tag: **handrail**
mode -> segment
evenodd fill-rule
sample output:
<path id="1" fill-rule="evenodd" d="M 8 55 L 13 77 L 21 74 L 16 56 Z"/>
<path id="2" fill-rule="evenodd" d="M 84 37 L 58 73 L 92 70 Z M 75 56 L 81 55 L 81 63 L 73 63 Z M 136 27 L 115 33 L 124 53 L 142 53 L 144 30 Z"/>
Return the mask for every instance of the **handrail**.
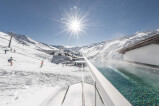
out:
<path id="1" fill-rule="evenodd" d="M 96 86 L 100 92 L 99 92 L 105 105 L 112 106 L 131 106 L 131 105 L 125 97 L 110 83 L 97 69 L 83 54 L 83 56 L 87 64 L 90 69 L 91 73 L 95 80 L 96 84 Z"/>

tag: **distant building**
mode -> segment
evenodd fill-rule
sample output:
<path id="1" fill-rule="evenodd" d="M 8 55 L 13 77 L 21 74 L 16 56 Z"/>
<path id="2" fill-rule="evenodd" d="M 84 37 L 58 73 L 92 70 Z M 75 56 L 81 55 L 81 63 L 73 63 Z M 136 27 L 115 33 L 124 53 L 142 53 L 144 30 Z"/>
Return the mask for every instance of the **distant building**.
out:
<path id="1" fill-rule="evenodd" d="M 119 53 L 123 54 L 124 60 L 137 63 L 153 66 L 159 66 L 159 34 L 152 36 L 135 44 L 124 48 L 118 51 Z"/>
<path id="2" fill-rule="evenodd" d="M 59 51 L 59 55 L 65 56 L 63 55 L 65 55 L 64 52 L 64 47 L 61 47 Z"/>
<path id="3" fill-rule="evenodd" d="M 60 55 L 64 56 L 65 55 L 64 48 L 62 47 L 59 49 L 55 50 L 51 50 L 45 51 L 48 53 L 52 55 Z"/>
<path id="4" fill-rule="evenodd" d="M 74 62 L 73 62 L 75 66 L 81 67 L 85 67 L 86 66 L 86 62 L 83 57 L 81 57 L 74 59 Z"/>
<path id="5" fill-rule="evenodd" d="M 57 64 L 62 63 L 60 64 L 65 64 L 74 65 L 80 67 L 80 66 L 84 67 L 85 66 L 85 62 L 84 59 L 79 56 L 77 56 L 79 55 L 74 52 L 70 50 L 66 49 L 64 51 L 64 49 L 62 46 L 59 50 L 53 51 L 51 53 L 53 56 L 52 62 Z"/>
<path id="6" fill-rule="evenodd" d="M 61 63 L 70 62 L 71 60 L 71 58 L 67 56 L 57 55 L 55 56 L 53 56 L 52 62 L 57 64 Z"/>
<path id="7" fill-rule="evenodd" d="M 64 49 L 62 46 L 59 50 L 55 51 L 54 50 L 52 62 L 57 64 L 62 63 L 66 63 L 67 61 L 67 63 L 71 61 L 71 57 L 65 55 L 66 53 L 65 54 Z"/>

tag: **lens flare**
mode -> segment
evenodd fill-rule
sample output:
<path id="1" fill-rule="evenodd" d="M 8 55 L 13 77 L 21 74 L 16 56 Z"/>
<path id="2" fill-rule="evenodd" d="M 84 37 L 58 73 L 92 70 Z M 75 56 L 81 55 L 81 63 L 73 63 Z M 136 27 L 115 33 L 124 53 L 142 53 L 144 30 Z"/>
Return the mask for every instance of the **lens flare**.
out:
<path id="1" fill-rule="evenodd" d="M 86 22 L 87 24 L 87 19 L 88 13 L 84 13 L 79 9 L 75 6 L 75 7 L 70 9 L 72 10 L 68 13 L 69 12 L 65 12 L 64 18 L 63 16 L 60 21 L 58 21 L 64 24 L 64 30 L 61 32 L 68 32 L 70 36 L 73 36 L 77 38 L 81 35 L 85 33 L 85 30 L 87 25 Z"/>

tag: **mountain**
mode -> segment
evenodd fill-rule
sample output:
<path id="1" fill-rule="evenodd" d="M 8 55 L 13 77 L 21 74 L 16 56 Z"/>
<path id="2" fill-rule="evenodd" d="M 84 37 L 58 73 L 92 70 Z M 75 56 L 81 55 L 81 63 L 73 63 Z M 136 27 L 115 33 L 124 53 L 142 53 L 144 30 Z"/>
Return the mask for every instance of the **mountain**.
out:
<path id="1" fill-rule="evenodd" d="M 82 47 L 74 46 L 76 47 L 68 47 L 70 48 L 67 47 L 66 49 L 70 49 L 70 50 L 75 52 L 79 52 L 81 48 L 84 48 Z"/>
<path id="2" fill-rule="evenodd" d="M 25 35 L 15 34 L 13 34 L 13 36 L 11 44 L 11 48 L 8 48 L 9 41 L 11 36 L 6 33 L 0 32 L 0 81 L 3 83 L 0 83 L 0 88 L 1 86 L 0 93 L 0 100 L 3 102 L 0 102 L 0 106 L 38 106 L 44 102 L 49 97 L 51 97 L 50 94 L 54 97 L 55 97 L 59 90 L 59 89 L 56 88 L 62 88 L 62 91 L 63 90 L 68 87 L 68 86 L 81 81 L 81 74 L 82 74 L 78 67 L 70 66 L 63 66 L 60 64 L 55 64 L 51 62 L 53 56 L 48 53 L 47 51 L 51 51 L 58 50 L 58 49 L 54 47 L 34 40 Z M 91 79 L 89 80 L 90 76 L 88 71 L 86 72 L 85 70 L 85 75 L 88 80 L 87 81 L 91 81 Z M 13 59 L 12 62 L 8 62 L 8 59 Z"/>
<path id="3" fill-rule="evenodd" d="M 154 31 L 140 32 L 136 32 L 134 35 L 130 36 L 125 36 L 111 40 L 107 40 L 99 43 L 92 44 L 88 46 L 81 47 L 79 51 L 81 52 L 87 57 L 93 61 L 104 61 L 112 59 L 122 59 L 122 55 L 117 52 L 120 49 L 136 43 L 137 42 L 142 41 L 140 40 L 144 40 L 144 39 L 156 34 L 159 34 L 159 29 Z"/>
<path id="4" fill-rule="evenodd" d="M 14 39 L 19 43 L 23 44 L 27 46 L 31 46 L 36 48 L 34 49 L 41 50 L 57 50 L 57 48 L 53 46 L 47 45 L 47 44 L 36 41 L 25 35 L 19 34 L 14 34 Z"/>
<path id="5" fill-rule="evenodd" d="M 17 34 L 13 33 L 12 32 L 13 36 L 11 44 L 12 51 L 14 50 L 18 53 L 22 55 L 24 55 L 28 57 L 32 57 L 36 58 L 40 60 L 47 59 L 45 60 L 49 60 L 53 57 L 47 53 L 47 51 L 51 51 L 58 50 L 57 48 L 43 43 L 36 41 L 25 35 Z M 7 49 L 9 49 L 8 46 L 9 41 L 10 39 L 10 35 L 2 32 L 0 32 L 0 47 L 1 51 L 3 51 Z"/>
<path id="6" fill-rule="evenodd" d="M 154 31 L 141 32 L 137 32 L 133 35 L 129 36 L 125 36 L 117 38 L 110 40 L 106 40 L 99 43 L 95 43 L 87 46 L 79 47 L 70 47 L 64 46 L 64 47 L 65 52 L 66 51 L 70 50 L 76 52 L 82 52 L 85 56 L 94 61 L 103 61 L 111 59 L 122 59 L 122 55 L 117 52 L 120 49 L 126 47 L 142 40 L 156 34 L 159 34 L 159 29 L 158 29 Z M 48 45 L 34 40 L 25 35 L 18 34 L 14 34 L 13 41 L 17 41 L 15 42 L 17 43 L 24 46 L 25 45 L 26 47 L 27 45 L 31 52 L 33 50 L 43 51 L 44 52 L 52 50 L 57 50 L 61 48 L 62 46 L 52 45 Z M 6 39 L 8 43 L 10 38 L 10 35 L 0 32 L 0 35 L 6 36 L 3 39 L 3 40 Z M 13 43 L 14 47 L 18 48 L 19 46 L 16 47 Z M 4 46 L 6 48 L 8 44 Z M 3 37 L 1 36 L 0 36 L 1 39 Z M 27 52 L 28 54 L 29 52 L 29 51 Z M 0 45 L 1 46 L 4 44 Z M 31 49 L 32 47 L 32 50 Z"/>

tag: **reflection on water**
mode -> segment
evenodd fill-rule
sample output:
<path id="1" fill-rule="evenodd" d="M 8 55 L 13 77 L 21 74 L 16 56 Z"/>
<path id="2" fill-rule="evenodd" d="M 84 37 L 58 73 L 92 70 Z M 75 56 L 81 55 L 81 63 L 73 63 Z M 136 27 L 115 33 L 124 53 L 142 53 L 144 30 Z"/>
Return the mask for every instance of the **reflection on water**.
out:
<path id="1" fill-rule="evenodd" d="M 124 63 L 115 62 L 111 63 L 105 63 L 98 65 L 96 63 L 96 65 L 99 70 L 123 95 L 129 100 L 131 104 L 136 105 L 159 105 L 159 71 L 158 69 L 154 69 L 143 66 L 131 64 L 129 63 Z"/>

